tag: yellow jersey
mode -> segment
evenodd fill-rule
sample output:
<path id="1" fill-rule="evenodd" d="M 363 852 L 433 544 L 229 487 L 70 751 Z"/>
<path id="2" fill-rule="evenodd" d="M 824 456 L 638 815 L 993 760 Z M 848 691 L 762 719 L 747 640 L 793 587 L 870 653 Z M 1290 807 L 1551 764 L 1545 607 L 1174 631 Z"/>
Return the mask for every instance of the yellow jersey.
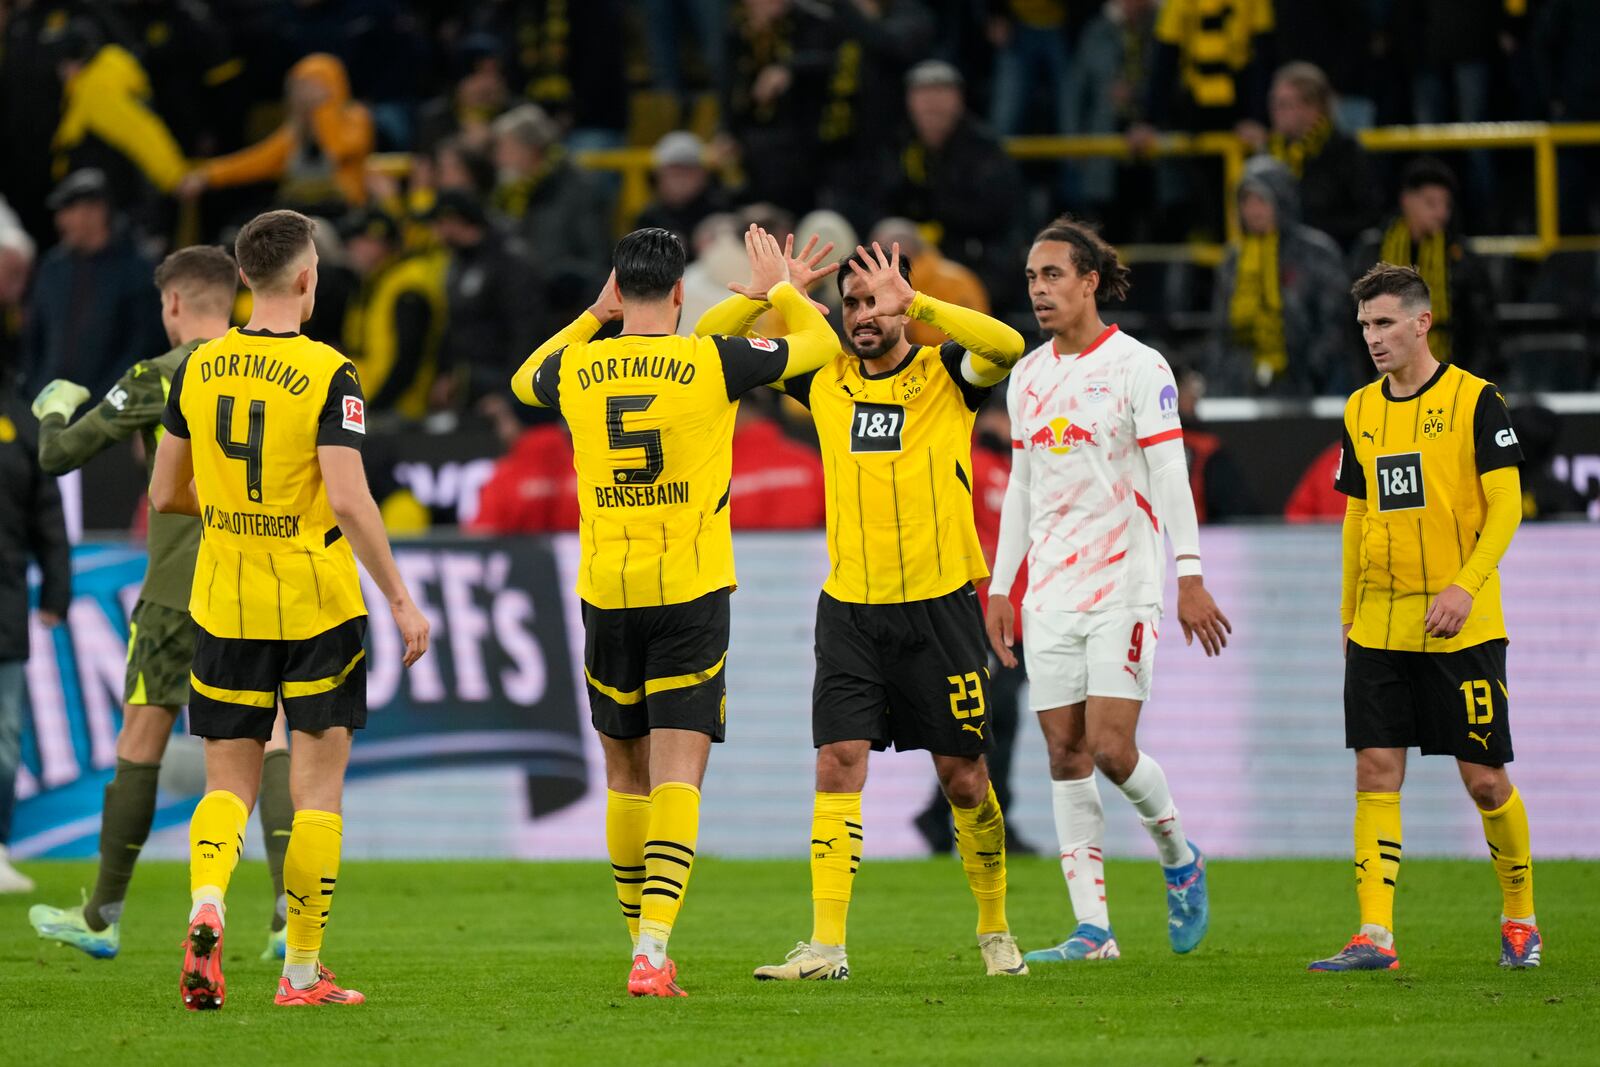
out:
<path id="1" fill-rule="evenodd" d="M 1346 404 L 1342 450 L 1335 485 L 1342 493 L 1365 501 L 1351 640 L 1364 647 L 1401 651 L 1450 652 L 1506 636 L 1498 570 L 1491 571 L 1474 595 L 1472 610 L 1460 633 L 1452 638 L 1429 637 L 1422 625 L 1434 597 L 1457 579 L 1484 529 L 1487 506 L 1480 475 L 1520 463 L 1522 456 L 1504 401 L 1491 383 L 1446 363 L 1415 396 L 1394 398 L 1386 377 L 1355 392 Z"/>
<path id="2" fill-rule="evenodd" d="M 337 525 L 324 487 L 317 449 L 323 444 L 360 448 L 365 432 L 365 400 L 352 363 L 334 349 L 299 335 L 235 329 L 198 347 L 175 372 L 162 422 L 169 433 L 190 440 L 202 531 L 189 607 L 195 621 L 215 638 L 305 640 L 366 612 L 352 550 Z"/>
<path id="3" fill-rule="evenodd" d="M 562 415 L 572 434 L 579 498 L 581 558 L 577 593 L 586 602 L 603 610 L 679 604 L 736 584 L 729 512 L 733 431 L 739 398 L 747 391 L 780 380 L 790 357 L 787 340 L 715 336 L 625 335 L 593 341 L 599 321 L 586 313 L 571 329 L 569 343 L 544 357 L 532 374 L 531 397 Z"/>

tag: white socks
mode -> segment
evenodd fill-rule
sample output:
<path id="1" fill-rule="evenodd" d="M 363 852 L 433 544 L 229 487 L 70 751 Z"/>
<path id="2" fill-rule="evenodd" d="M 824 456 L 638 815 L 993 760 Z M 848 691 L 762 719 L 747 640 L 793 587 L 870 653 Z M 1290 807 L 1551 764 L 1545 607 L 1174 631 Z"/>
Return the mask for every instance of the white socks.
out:
<path id="1" fill-rule="evenodd" d="M 282 976 L 288 980 L 293 988 L 300 990 L 308 989 L 315 985 L 319 978 L 319 965 L 314 962 L 307 964 L 285 964 L 282 970 Z"/>
<path id="2" fill-rule="evenodd" d="M 641 933 L 637 944 L 636 955 L 644 955 L 651 966 L 658 969 L 664 966 L 666 955 L 666 941 L 648 934 Z"/>
<path id="3" fill-rule="evenodd" d="M 225 919 L 225 909 L 222 891 L 219 887 L 207 885 L 192 892 L 192 905 L 189 920 L 191 925 L 203 906 L 210 904 L 214 906 L 220 919 Z"/>
<path id="4" fill-rule="evenodd" d="M 1103 808 L 1095 778 L 1093 774 L 1081 780 L 1052 781 L 1052 806 L 1059 843 L 1062 870 L 1066 881 L 1075 917 L 1078 922 L 1109 929 L 1102 855 L 1102 844 L 1105 824 Z"/>
<path id="5" fill-rule="evenodd" d="M 1187 842 L 1177 810 L 1173 803 L 1166 778 L 1159 764 L 1141 751 L 1134 770 L 1119 788 L 1139 814 L 1160 855 L 1160 863 L 1165 867 L 1175 867 L 1193 862 L 1194 856 Z"/>

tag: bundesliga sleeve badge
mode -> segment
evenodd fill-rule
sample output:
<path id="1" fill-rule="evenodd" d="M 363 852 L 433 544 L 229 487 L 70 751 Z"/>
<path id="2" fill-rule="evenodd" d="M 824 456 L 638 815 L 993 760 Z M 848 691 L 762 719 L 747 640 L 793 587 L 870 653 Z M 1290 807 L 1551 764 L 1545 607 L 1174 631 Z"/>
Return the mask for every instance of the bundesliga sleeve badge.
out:
<path id="1" fill-rule="evenodd" d="M 341 426 L 345 430 L 365 434 L 364 421 L 364 403 L 361 397 L 345 396 L 343 400 L 343 414 Z"/>

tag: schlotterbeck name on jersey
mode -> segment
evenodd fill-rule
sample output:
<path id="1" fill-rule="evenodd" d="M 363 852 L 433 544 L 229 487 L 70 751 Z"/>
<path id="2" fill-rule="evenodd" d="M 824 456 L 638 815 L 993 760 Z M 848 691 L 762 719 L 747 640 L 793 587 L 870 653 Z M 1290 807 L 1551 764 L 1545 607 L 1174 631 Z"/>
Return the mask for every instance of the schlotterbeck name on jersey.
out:
<path id="1" fill-rule="evenodd" d="M 209 382 L 212 378 L 233 377 L 251 378 L 279 385 L 296 397 L 310 388 L 311 378 L 288 362 L 263 355 L 246 353 L 242 354 L 220 354 L 197 361 L 200 382 Z"/>
<path id="2" fill-rule="evenodd" d="M 690 497 L 688 482 L 680 481 L 656 485 L 598 486 L 595 490 L 597 506 L 603 508 L 628 507 L 644 507 L 674 504 L 688 504 Z"/>
<path id="3" fill-rule="evenodd" d="M 240 511 L 229 511 L 207 504 L 203 509 L 203 520 L 205 528 L 237 535 L 291 539 L 299 536 L 301 525 L 301 515 L 270 515 L 261 513 Z"/>

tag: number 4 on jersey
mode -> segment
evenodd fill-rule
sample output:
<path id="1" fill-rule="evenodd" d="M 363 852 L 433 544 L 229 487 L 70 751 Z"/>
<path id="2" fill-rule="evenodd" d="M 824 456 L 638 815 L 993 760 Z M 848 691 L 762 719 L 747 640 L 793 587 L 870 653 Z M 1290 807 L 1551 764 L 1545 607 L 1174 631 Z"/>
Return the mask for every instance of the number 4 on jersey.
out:
<path id="1" fill-rule="evenodd" d="M 262 502 L 262 456 L 265 433 L 265 402 L 259 399 L 251 401 L 249 406 L 247 435 L 244 441 L 235 441 L 232 436 L 232 428 L 235 397 L 222 395 L 217 398 L 216 421 L 216 440 L 224 455 L 230 458 L 244 461 L 247 493 L 250 500 L 256 503 Z"/>

